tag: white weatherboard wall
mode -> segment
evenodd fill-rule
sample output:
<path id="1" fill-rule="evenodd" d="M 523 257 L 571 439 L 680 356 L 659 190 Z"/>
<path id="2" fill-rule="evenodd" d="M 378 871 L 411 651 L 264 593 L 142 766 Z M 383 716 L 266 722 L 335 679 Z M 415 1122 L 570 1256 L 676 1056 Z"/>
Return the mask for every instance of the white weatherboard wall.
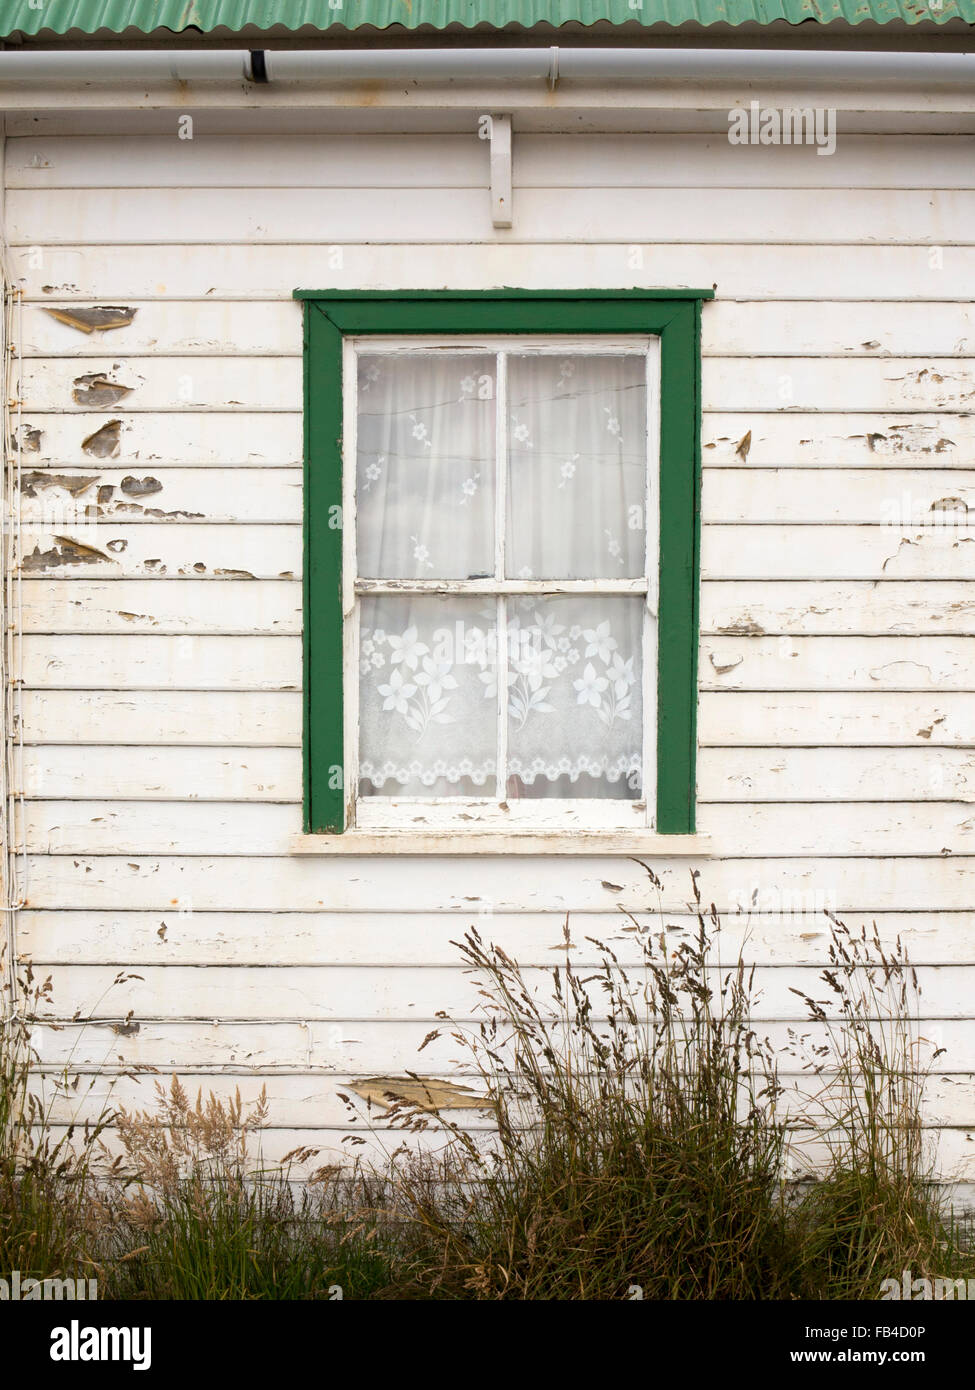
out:
<path id="1" fill-rule="evenodd" d="M 301 318 L 292 288 L 718 286 L 704 320 L 703 578 L 699 721 L 699 828 L 713 839 L 709 859 L 654 860 L 670 922 L 686 911 L 692 866 L 727 921 L 726 958 L 748 930 L 764 991 L 760 1012 L 778 1043 L 805 1011 L 789 987 L 815 992 L 828 938 L 822 907 L 904 939 L 921 976 L 925 1034 L 947 1049 L 930 1100 L 945 1172 L 975 1182 L 975 910 L 975 527 L 975 376 L 975 164 L 969 135 L 843 135 L 832 158 L 805 148 L 731 148 L 720 135 L 516 135 L 513 229 L 491 228 L 487 147 L 470 135 L 114 135 L 75 116 L 38 133 L 21 117 L 6 144 L 7 230 L 14 280 L 24 288 L 22 687 L 27 905 L 16 923 L 21 951 L 54 975 L 57 1014 L 99 1020 L 45 1038 L 45 1060 L 65 1055 L 107 1073 L 134 1062 L 252 1097 L 268 1079 L 272 1121 L 265 1152 L 338 1144 L 351 1125 L 336 1092 L 351 1078 L 413 1070 L 446 1078 L 458 1049 L 443 1040 L 415 1051 L 442 1011 L 470 1018 L 477 1000 L 451 944 L 473 923 L 526 966 L 551 966 L 567 911 L 573 933 L 624 940 L 620 910 L 654 911 L 644 869 L 628 859 L 321 859 L 288 855 L 301 821 Z M 44 312 L 99 304 L 136 309 L 129 327 L 85 334 Z M 84 400 L 90 373 L 132 388 L 115 403 Z M 117 455 L 82 442 L 117 420 Z"/>

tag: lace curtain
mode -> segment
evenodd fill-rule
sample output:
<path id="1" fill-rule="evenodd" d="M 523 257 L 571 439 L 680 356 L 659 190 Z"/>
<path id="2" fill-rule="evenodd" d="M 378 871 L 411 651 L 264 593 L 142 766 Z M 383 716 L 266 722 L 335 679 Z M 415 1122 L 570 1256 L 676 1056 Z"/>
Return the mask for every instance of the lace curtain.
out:
<path id="1" fill-rule="evenodd" d="M 492 353 L 435 352 L 375 353 L 359 357 L 357 427 L 357 547 L 359 576 L 372 579 L 493 581 L 500 553 L 496 535 L 497 489 L 505 486 L 502 576 L 509 579 L 609 581 L 645 574 L 646 359 L 641 353 L 560 355 L 513 350 L 505 354 L 505 480 L 499 480 L 497 422 L 498 357 Z M 642 792 L 643 599 L 640 595 L 575 593 L 569 596 L 402 593 L 363 596 L 360 606 L 360 796 L 504 798 L 637 798 Z M 506 655 L 505 700 L 498 699 L 499 650 Z M 505 719 L 505 765 L 499 778 L 499 722 Z"/>

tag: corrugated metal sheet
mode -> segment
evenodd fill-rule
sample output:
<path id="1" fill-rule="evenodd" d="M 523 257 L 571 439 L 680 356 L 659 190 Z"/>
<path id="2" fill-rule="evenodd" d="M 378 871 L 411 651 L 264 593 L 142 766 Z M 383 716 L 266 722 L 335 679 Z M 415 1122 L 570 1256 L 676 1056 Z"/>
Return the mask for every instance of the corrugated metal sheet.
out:
<path id="1" fill-rule="evenodd" d="M 279 26 L 292 31 L 308 26 L 317 30 L 399 26 L 412 30 L 427 26 L 489 27 L 609 23 L 668 24 L 695 22 L 701 25 L 816 21 L 823 23 L 840 20 L 854 24 L 865 22 L 944 23 L 953 19 L 975 23 L 975 0 L 916 0 L 638 0 L 549 0 L 340 0 L 333 9 L 332 0 L 62 0 L 36 8 L 27 0 L 5 0 L 0 17 L 0 35 L 109 31 L 118 33 L 130 28 L 147 34 L 156 30 L 238 31 L 249 25 L 264 30 Z"/>

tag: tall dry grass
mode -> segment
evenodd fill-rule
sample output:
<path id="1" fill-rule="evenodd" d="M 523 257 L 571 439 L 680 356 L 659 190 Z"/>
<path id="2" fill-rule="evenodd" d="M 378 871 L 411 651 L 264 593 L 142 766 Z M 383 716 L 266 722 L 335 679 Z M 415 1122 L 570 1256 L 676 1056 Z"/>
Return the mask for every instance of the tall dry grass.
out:
<path id="1" fill-rule="evenodd" d="M 678 1299 L 875 1298 L 883 1281 L 906 1269 L 931 1278 L 973 1277 L 975 1258 L 942 1197 L 924 1118 L 925 1087 L 936 1053 L 920 1039 L 917 979 L 900 941 L 887 948 L 874 930 L 855 932 L 833 916 L 821 998 L 801 992 L 810 1030 L 794 1030 L 789 1051 L 806 1080 L 786 1098 L 778 1056 L 757 1026 L 755 978 L 741 956 L 722 964 L 720 917 L 703 901 L 693 878 L 694 939 L 674 946 L 662 920 L 653 928 L 629 919 L 636 966 L 602 940 L 586 938 L 600 964 L 586 973 L 572 965 L 569 920 L 565 925 L 565 963 L 539 978 L 472 929 L 457 946 L 481 991 L 485 1013 L 477 1029 L 447 1025 L 479 1081 L 489 1128 L 475 1131 L 394 1094 L 385 1120 L 398 1143 L 388 1162 L 319 1167 L 313 1150 L 294 1151 L 280 1166 L 267 1165 L 260 1150 L 268 1103 L 188 1095 L 175 1079 L 142 1110 L 103 1107 L 96 1123 L 58 1128 L 52 1122 L 52 1099 L 81 1098 L 86 1082 L 68 1066 L 58 1076 L 39 1066 L 31 1029 L 51 1004 L 51 982 L 23 973 L 19 1008 L 0 1033 L 0 1265 L 42 1278 L 97 1273 L 102 1297 L 190 1299 Z M 810 1135 L 819 1138 L 820 1159 L 795 1172 L 795 1154 Z M 433 1131 L 434 1153 L 416 1153 L 414 1140 Z"/>
<path id="2" fill-rule="evenodd" d="M 595 976 L 580 976 L 571 964 L 568 920 L 565 927 L 566 965 L 554 971 L 551 997 L 539 997 L 515 961 L 471 930 L 459 947 L 489 1001 L 486 1019 L 475 1036 L 460 1033 L 497 1123 L 497 1142 L 486 1151 L 458 1124 L 447 1125 L 440 1184 L 423 1186 L 404 1179 L 400 1185 L 437 1258 L 414 1273 L 447 1296 L 507 1299 L 621 1299 L 635 1285 L 643 1298 L 745 1299 L 780 1295 L 787 1245 L 786 1217 L 779 1180 L 786 1135 L 775 1109 L 779 1089 L 773 1054 L 750 1025 L 752 977 L 740 960 L 725 972 L 713 966 L 710 953 L 717 915 L 703 909 L 695 881 L 698 939 L 670 951 L 665 936 L 633 924 L 643 960 L 636 971 L 625 969 L 608 944 L 589 938 L 603 961 Z M 416 1119 L 407 1111 L 400 1121 L 408 1129 Z"/>
<path id="3" fill-rule="evenodd" d="M 828 1153 L 823 1172 L 811 1174 L 794 1215 L 804 1292 L 810 1297 L 875 1298 L 881 1281 L 909 1267 L 919 1277 L 937 1278 L 950 1269 L 970 1276 L 974 1264 L 939 1183 L 933 1139 L 924 1124 L 924 1100 L 932 1066 L 940 1053 L 921 1036 L 918 979 L 899 936 L 891 947 L 883 943 L 875 926 L 856 932 L 830 913 L 829 965 L 821 972 L 826 997 L 820 1000 L 794 989 L 806 1005 L 809 1017 L 826 1036 L 812 1057 L 806 1048 L 802 1064 L 821 1084 L 808 1096 L 802 1119 L 816 1129 Z M 801 1039 L 795 1038 L 793 1051 L 802 1055 Z"/>
<path id="4" fill-rule="evenodd" d="M 67 1111 L 80 1108 L 83 1092 L 93 1086 L 68 1064 L 59 1071 L 43 1073 L 34 1039 L 39 1017 L 51 1002 L 52 979 L 38 980 L 28 963 L 17 981 L 17 1003 L 0 1022 L 0 1271 L 19 1270 L 24 1278 L 93 1277 L 99 1272 L 92 1254 L 92 1197 L 101 1136 L 114 1117 L 110 1107 L 103 1107 L 94 1123 L 55 1125 L 51 1117 L 58 1098 L 68 1102 Z"/>

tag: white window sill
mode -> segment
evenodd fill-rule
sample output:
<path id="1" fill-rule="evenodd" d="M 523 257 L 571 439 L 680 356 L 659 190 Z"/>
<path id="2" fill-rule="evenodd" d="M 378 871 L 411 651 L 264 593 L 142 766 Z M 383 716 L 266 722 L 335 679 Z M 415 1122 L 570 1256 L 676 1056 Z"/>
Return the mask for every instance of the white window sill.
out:
<path id="1" fill-rule="evenodd" d="M 698 834 L 661 834 L 651 831 L 600 829 L 588 831 L 562 830 L 476 831 L 445 829 L 428 831 L 402 830 L 354 830 L 339 834 L 296 835 L 292 840 L 291 853 L 295 855 L 439 855 L 472 856 L 490 855 L 633 856 L 639 855 L 704 857 L 710 854 L 710 836 Z"/>

